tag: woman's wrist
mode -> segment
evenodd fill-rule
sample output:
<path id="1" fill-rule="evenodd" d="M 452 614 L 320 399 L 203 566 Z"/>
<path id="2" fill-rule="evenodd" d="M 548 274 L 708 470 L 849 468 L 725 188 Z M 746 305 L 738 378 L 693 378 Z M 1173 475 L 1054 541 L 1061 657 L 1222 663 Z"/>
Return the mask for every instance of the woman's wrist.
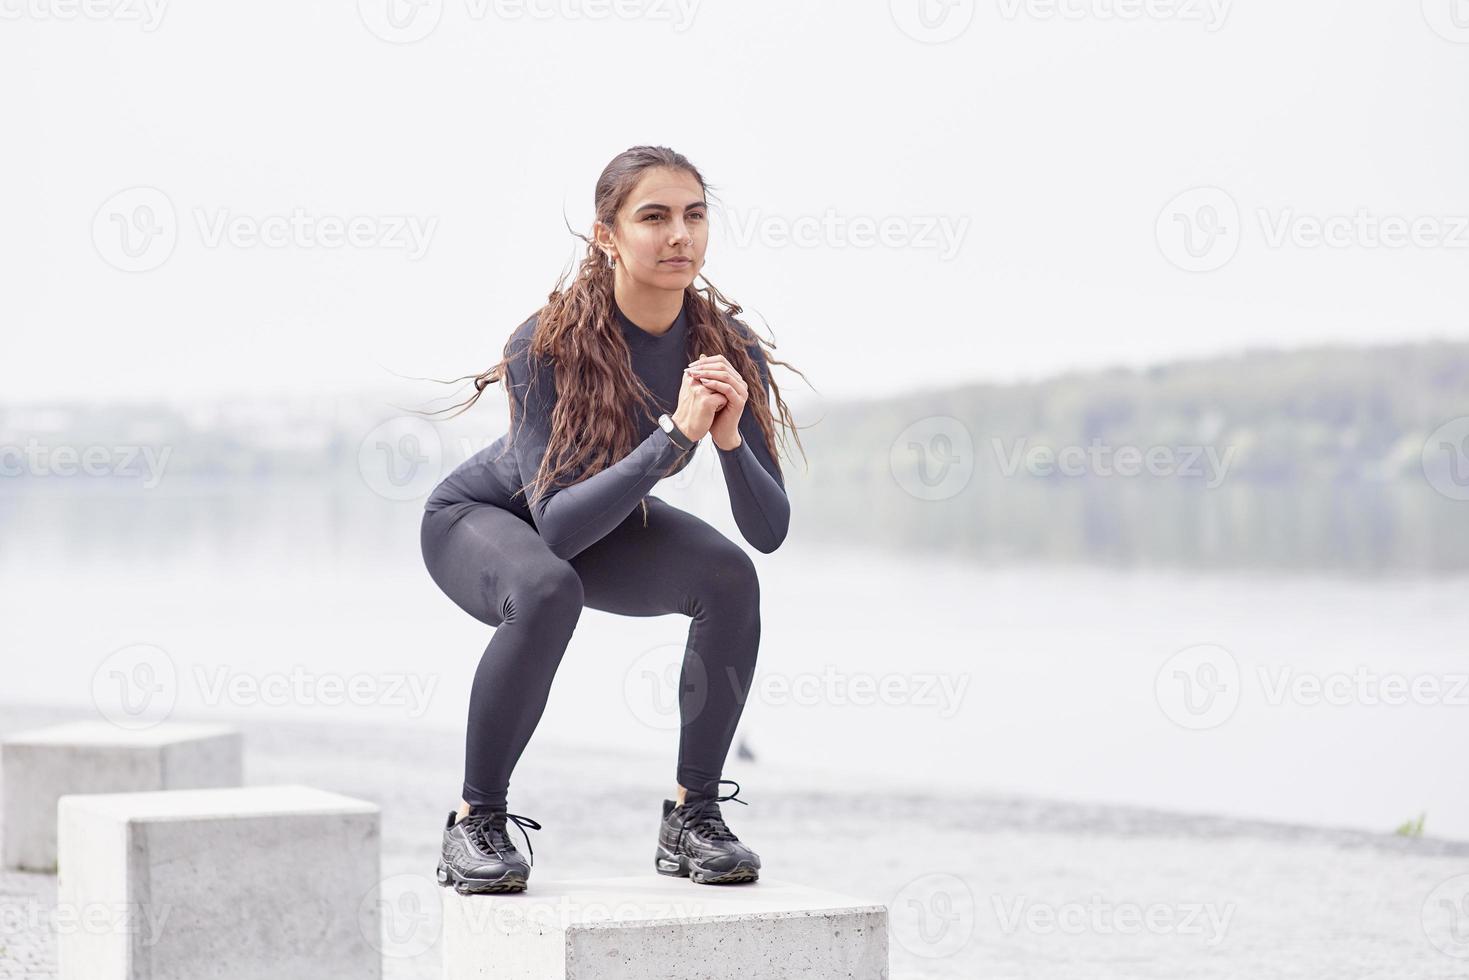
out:
<path id="1" fill-rule="evenodd" d="M 699 440 L 695 439 L 690 431 L 691 425 L 675 415 L 669 415 L 665 417 L 660 417 L 659 424 L 664 430 L 671 441 L 681 449 L 686 450 L 693 447 Z M 670 422 L 676 431 L 668 431 L 664 424 L 665 420 Z"/>
<path id="2" fill-rule="evenodd" d="M 695 439 L 693 433 L 694 425 L 692 420 L 682 416 L 676 412 L 670 416 L 680 432 L 692 441 L 696 442 L 700 439 Z"/>

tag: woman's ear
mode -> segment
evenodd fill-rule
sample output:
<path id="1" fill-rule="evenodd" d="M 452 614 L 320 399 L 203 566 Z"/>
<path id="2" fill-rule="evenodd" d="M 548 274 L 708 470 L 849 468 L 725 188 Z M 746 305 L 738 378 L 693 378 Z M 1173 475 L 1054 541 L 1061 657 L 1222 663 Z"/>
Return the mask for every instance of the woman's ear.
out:
<path id="1" fill-rule="evenodd" d="M 612 240 L 611 229 L 598 219 L 594 223 L 593 230 L 594 240 L 599 249 L 602 250 L 609 263 L 615 262 L 616 254 L 616 249 Z"/>

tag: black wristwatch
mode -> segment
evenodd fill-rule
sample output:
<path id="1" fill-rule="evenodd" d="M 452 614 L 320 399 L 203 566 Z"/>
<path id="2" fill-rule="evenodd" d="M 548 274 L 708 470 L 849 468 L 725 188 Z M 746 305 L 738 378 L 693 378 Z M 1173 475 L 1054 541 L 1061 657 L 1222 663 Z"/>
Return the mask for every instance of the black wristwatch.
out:
<path id="1" fill-rule="evenodd" d="M 686 451 L 692 448 L 695 444 L 678 428 L 669 414 L 665 413 L 658 417 L 658 423 L 660 427 L 680 450 Z"/>

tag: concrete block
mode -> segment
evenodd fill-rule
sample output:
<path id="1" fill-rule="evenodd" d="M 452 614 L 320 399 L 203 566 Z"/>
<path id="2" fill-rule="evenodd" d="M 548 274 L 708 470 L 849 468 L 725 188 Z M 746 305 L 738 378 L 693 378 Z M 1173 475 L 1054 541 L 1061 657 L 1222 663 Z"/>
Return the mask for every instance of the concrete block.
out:
<path id="1" fill-rule="evenodd" d="M 238 729 L 222 724 L 163 723 L 144 730 L 128 730 L 100 720 L 69 723 L 7 735 L 0 742 L 0 860 L 6 870 L 56 871 L 56 802 L 62 794 L 126 792 L 237 786 L 243 781 L 243 739 Z"/>
<path id="2" fill-rule="evenodd" d="M 749 885 L 703 886 L 651 873 L 643 876 L 561 881 L 532 880 L 526 892 L 464 896 L 445 889 L 442 939 L 446 980 L 495 977 L 499 980 L 726 980 L 732 976 L 747 980 L 885 980 L 888 976 L 888 914 L 883 904 L 764 877 Z"/>
<path id="3" fill-rule="evenodd" d="M 305 786 L 272 786 L 61 796 L 58 805 L 57 953 L 61 980 L 200 980 L 209 976 L 234 980 L 380 980 L 380 910 L 375 900 L 380 878 L 380 811 L 375 804 Z"/>

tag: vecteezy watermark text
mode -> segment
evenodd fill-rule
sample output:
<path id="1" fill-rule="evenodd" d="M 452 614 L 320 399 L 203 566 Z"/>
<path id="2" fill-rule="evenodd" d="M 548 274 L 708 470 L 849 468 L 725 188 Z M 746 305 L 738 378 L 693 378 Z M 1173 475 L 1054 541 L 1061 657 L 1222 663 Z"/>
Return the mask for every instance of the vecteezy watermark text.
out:
<path id="1" fill-rule="evenodd" d="M 623 698 L 630 711 L 649 727 L 670 730 L 689 723 L 703 711 L 714 684 L 723 684 L 742 705 L 752 700 L 777 707 L 792 705 L 800 707 L 913 708 L 933 711 L 946 720 L 959 710 L 972 677 L 969 673 L 950 674 L 918 671 L 895 671 L 879 674 L 848 670 L 827 663 L 818 671 L 790 672 L 760 671 L 746 683 L 733 668 L 711 673 L 701 655 L 678 644 L 661 644 L 643 651 L 629 665 L 623 677 Z"/>
<path id="2" fill-rule="evenodd" d="M 1233 0 L 996 0 L 1002 19 L 1014 21 L 1022 16 L 1037 20 L 1098 21 L 1132 22 L 1137 21 L 1167 21 L 1202 24 L 1206 32 L 1212 33 L 1224 27 Z"/>
<path id="3" fill-rule="evenodd" d="M 1300 672 L 1286 665 L 1272 670 L 1262 665 L 1257 671 L 1265 702 L 1273 706 L 1288 704 L 1301 706 L 1328 705 L 1332 706 L 1417 705 L 1469 706 L 1469 673 L 1430 674 L 1381 673 L 1359 664 L 1354 670 L 1325 673 Z"/>
<path id="4" fill-rule="evenodd" d="M 24 445 L 0 444 L 0 477 L 73 477 L 79 473 L 91 477 L 142 477 L 144 489 L 153 489 L 161 482 L 163 471 L 172 452 L 172 446 L 130 445 L 93 445 L 85 446 L 65 445 L 47 446 L 35 437 L 29 437 Z"/>
<path id="5" fill-rule="evenodd" d="M 1351 214 L 1321 215 L 1303 214 L 1289 207 L 1273 212 L 1265 208 L 1257 209 L 1257 216 L 1267 246 L 1280 249 L 1288 244 L 1300 248 L 1383 248 L 1460 249 L 1469 248 L 1469 215 L 1379 215 L 1361 207 Z"/>
<path id="6" fill-rule="evenodd" d="M 1406 248 L 1449 251 L 1469 249 L 1469 214 L 1391 214 L 1360 206 L 1350 212 L 1312 214 L 1287 206 L 1277 208 L 1257 207 L 1254 214 L 1260 240 L 1267 249 L 1397 250 Z M 1248 225 L 1234 196 L 1217 186 L 1200 186 L 1178 193 L 1165 205 L 1156 218 L 1155 235 L 1160 252 L 1172 265 L 1189 272 L 1211 272 L 1226 266 L 1238 252 Z"/>
<path id="7" fill-rule="evenodd" d="M 69 21 L 80 19 L 92 21 L 114 21 L 122 23 L 137 23 L 143 32 L 150 33 L 160 27 L 168 0 L 0 0 L 0 20 Z"/>
<path id="8" fill-rule="evenodd" d="M 1197 644 L 1175 652 L 1164 661 L 1155 678 L 1155 698 L 1164 715 L 1182 727 L 1194 730 L 1216 729 L 1231 718 L 1248 693 L 1251 702 L 1270 708 L 1310 708 L 1322 706 L 1341 708 L 1414 705 L 1418 707 L 1469 707 L 1469 671 L 1432 672 L 1378 671 L 1361 663 L 1350 669 L 1327 671 L 1301 670 L 1291 665 L 1255 665 L 1253 672 L 1244 671 L 1231 651 L 1215 643 Z"/>
<path id="9" fill-rule="evenodd" d="M 1033 901 L 1021 894 L 1010 900 L 993 894 L 992 903 L 1001 932 L 1010 935 L 1023 931 L 1036 934 L 1093 935 L 1137 935 L 1145 932 L 1158 935 L 1201 936 L 1206 946 L 1216 946 L 1223 941 L 1235 909 L 1234 903 L 1150 902 L 1109 901 L 1096 894 L 1088 901 L 1054 903 Z"/>
<path id="10" fill-rule="evenodd" d="M 265 705 L 275 707 L 290 705 L 335 707 L 344 705 L 405 707 L 409 717 L 420 718 L 427 709 L 439 676 L 390 672 L 342 674 L 309 672 L 297 664 L 290 671 L 259 674 L 233 672 L 227 665 L 210 669 L 195 665 L 194 676 L 204 703 L 212 707 L 225 703 L 236 706 Z"/>
<path id="11" fill-rule="evenodd" d="M 819 672 L 800 672 L 791 674 L 763 672 L 746 688 L 742 688 L 734 669 L 725 668 L 731 686 L 742 703 L 753 693 L 760 703 L 778 706 L 789 704 L 801 706 L 830 705 L 868 706 L 878 704 L 891 707 L 908 706 L 935 708 L 941 718 L 950 718 L 958 709 L 972 677 L 966 673 L 954 675 L 928 672 L 893 672 L 877 675 L 840 670 L 829 663 Z"/>
<path id="12" fill-rule="evenodd" d="M 1001 437 L 992 437 L 992 447 L 1004 477 L 1013 477 L 1023 468 L 1029 475 L 1046 477 L 1058 472 L 1063 476 L 1134 477 L 1146 472 L 1151 476 L 1205 478 L 1207 489 L 1214 489 L 1222 483 L 1238 447 L 1229 445 L 1221 455 L 1213 445 L 1155 445 L 1144 448 L 1133 445 L 1110 446 L 1095 438 L 1086 446 L 1069 445 L 1058 448 L 1046 445 L 1028 446 L 1028 439 L 1022 436 L 1008 449 Z"/>
<path id="13" fill-rule="evenodd" d="M 446 8 L 451 10 L 453 19 L 462 16 L 475 23 L 492 19 L 501 24 L 529 21 L 602 21 L 613 19 L 626 21 L 663 22 L 670 24 L 674 33 L 683 33 L 691 27 L 702 0 L 465 0 L 460 4 L 451 4 L 443 0 L 357 0 L 359 17 L 368 31 L 383 41 L 395 44 L 410 44 L 422 40 L 436 31 L 443 19 Z"/>
<path id="14" fill-rule="evenodd" d="M 0 902 L 0 949 L 4 946 L 10 937 L 39 933 L 42 929 L 55 935 L 82 933 L 93 935 L 135 935 L 143 948 L 157 945 L 173 907 L 170 903 L 106 902 L 60 902 L 54 906 L 28 899 L 22 903 Z"/>
<path id="15" fill-rule="evenodd" d="M 438 225 L 438 216 L 359 213 L 348 215 L 310 211 L 297 205 L 287 212 L 251 213 L 224 207 L 194 207 L 191 212 L 199 243 L 205 248 L 329 250 L 344 249 L 402 251 L 411 262 L 421 259 L 427 252 Z M 162 266 L 174 252 L 183 226 L 171 198 L 157 187 L 135 186 L 116 193 L 99 207 L 92 221 L 92 241 L 99 256 L 111 266 L 125 272 L 145 272 Z"/>
<path id="16" fill-rule="evenodd" d="M 201 239 L 207 248 L 217 248 L 224 244 L 240 249 L 262 245 L 269 248 L 376 248 L 404 250 L 411 261 L 416 261 L 425 254 L 438 223 L 437 216 L 361 214 L 347 217 L 329 214 L 314 215 L 297 206 L 288 214 L 255 215 L 235 213 L 226 208 L 207 209 L 197 208 L 193 212 Z"/>
<path id="17" fill-rule="evenodd" d="M 743 247 L 756 243 L 765 248 L 797 247 L 814 249 L 877 248 L 936 252 L 940 261 L 949 261 L 959 253 L 970 224 L 968 215 L 843 215 L 828 207 L 821 215 L 790 215 L 767 214 L 757 209 L 730 213 L 727 223 L 731 240 L 736 246 Z"/>

